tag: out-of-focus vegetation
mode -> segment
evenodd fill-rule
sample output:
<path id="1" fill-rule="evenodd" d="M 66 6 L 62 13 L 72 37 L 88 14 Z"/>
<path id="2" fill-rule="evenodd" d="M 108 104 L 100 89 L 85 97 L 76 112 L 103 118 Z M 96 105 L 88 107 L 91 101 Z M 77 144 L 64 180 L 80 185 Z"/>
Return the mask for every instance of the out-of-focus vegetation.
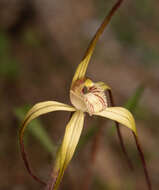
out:
<path id="1" fill-rule="evenodd" d="M 29 15 L 30 13 L 27 8 L 24 0 L 19 4 L 19 0 L 13 5 L 13 2 L 2 0 L 0 5 L 0 104 L 1 108 L 0 117 L 1 124 L 0 133 L 0 161 L 1 166 L 0 175 L 0 189 L 36 189 L 42 187 L 32 180 L 28 175 L 25 169 L 19 153 L 18 140 L 19 120 L 21 120 L 24 114 L 24 110 L 20 108 L 27 104 L 31 105 L 37 102 L 47 100 L 58 100 L 62 102 L 69 102 L 68 92 L 73 72 L 81 59 L 90 39 L 95 32 L 99 24 L 114 2 L 113 0 L 105 1 L 95 1 L 87 0 L 83 2 L 79 2 L 71 0 L 67 1 L 51 1 L 47 0 L 31 1 L 28 7 L 32 7 L 34 14 Z M 96 51 L 88 68 L 88 75 L 98 80 L 104 81 L 112 87 L 116 105 L 124 105 L 133 112 L 135 115 L 140 142 L 144 151 L 148 166 L 154 190 L 159 188 L 159 181 L 158 177 L 159 171 L 158 162 L 159 158 L 158 149 L 159 140 L 158 117 L 159 110 L 158 106 L 159 88 L 159 42 L 158 5 L 155 0 L 149 1 L 150 0 L 136 1 L 125 1 L 118 12 L 113 18 L 111 23 L 97 45 Z M 129 171 L 123 157 L 114 132 L 115 127 L 112 127 L 112 123 L 106 122 L 102 122 L 104 126 L 101 142 L 96 161 L 93 167 L 94 173 L 92 189 L 138 190 L 139 189 L 146 190 L 145 181 L 142 168 L 136 150 L 134 141 L 128 130 L 124 128 L 122 131 L 128 152 L 134 163 L 135 169 L 133 173 Z M 47 180 L 53 163 L 52 157 L 50 153 L 56 146 L 60 144 L 65 125 L 67 122 L 67 113 L 54 113 L 43 117 L 39 120 L 32 123 L 30 127 L 30 131 L 33 135 L 27 135 L 26 139 L 28 154 L 32 164 L 39 175 Z M 88 119 L 85 123 L 85 128 L 79 146 L 79 148 L 64 178 L 61 189 L 78 189 L 83 182 L 84 172 L 88 165 L 89 155 L 91 147 L 91 141 L 98 128 L 98 120 L 91 121 Z M 144 88 L 139 86 L 144 83 Z M 43 146 L 38 146 L 40 142 Z"/>
<path id="2" fill-rule="evenodd" d="M 19 66 L 16 60 L 13 56 L 14 55 L 11 55 L 10 45 L 8 37 L 4 32 L 0 32 L 0 64 L 1 62 L 0 67 L 0 76 L 3 78 L 9 79 L 13 79 L 17 77 L 19 73 Z"/>

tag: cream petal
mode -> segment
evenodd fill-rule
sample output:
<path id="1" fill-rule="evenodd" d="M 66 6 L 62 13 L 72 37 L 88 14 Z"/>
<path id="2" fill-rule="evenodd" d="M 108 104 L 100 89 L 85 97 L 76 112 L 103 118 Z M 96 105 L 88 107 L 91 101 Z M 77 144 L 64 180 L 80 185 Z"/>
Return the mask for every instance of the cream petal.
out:
<path id="1" fill-rule="evenodd" d="M 107 108 L 103 111 L 98 113 L 94 113 L 94 115 L 96 115 L 108 118 L 122 124 L 132 130 L 135 134 L 136 136 L 137 134 L 136 128 L 135 121 L 132 115 L 127 109 L 120 107 L 109 107 Z"/>
<path id="2" fill-rule="evenodd" d="M 53 181 L 54 185 L 52 184 L 49 185 L 53 186 L 52 190 L 56 190 L 58 187 L 62 179 L 64 172 L 73 156 L 77 145 L 79 141 L 80 136 L 83 128 L 84 120 L 84 113 L 81 111 L 76 111 L 73 115 L 71 119 L 67 125 L 62 143 L 62 144 L 57 155 L 55 166 L 52 176 Z M 53 180 L 56 179 L 55 181 Z"/>
<path id="3" fill-rule="evenodd" d="M 23 122 L 26 125 L 32 120 L 39 116 L 50 112 L 57 111 L 72 111 L 70 112 L 77 110 L 71 106 L 69 106 L 69 105 L 54 101 L 43 101 L 45 102 L 41 102 L 34 105 L 28 112 Z"/>
<path id="4" fill-rule="evenodd" d="M 25 129 L 30 122 L 34 119 L 41 115 L 51 112 L 56 111 L 76 111 L 76 109 L 68 105 L 54 101 L 45 101 L 47 102 L 43 102 L 35 104 L 28 112 L 24 120 L 23 121 L 20 131 L 19 135 L 20 147 L 23 159 L 25 163 L 27 169 L 30 174 L 35 179 L 44 184 L 46 184 L 38 178 L 38 177 L 33 174 L 28 162 L 25 151 L 24 152 L 24 147 L 23 138 Z"/>

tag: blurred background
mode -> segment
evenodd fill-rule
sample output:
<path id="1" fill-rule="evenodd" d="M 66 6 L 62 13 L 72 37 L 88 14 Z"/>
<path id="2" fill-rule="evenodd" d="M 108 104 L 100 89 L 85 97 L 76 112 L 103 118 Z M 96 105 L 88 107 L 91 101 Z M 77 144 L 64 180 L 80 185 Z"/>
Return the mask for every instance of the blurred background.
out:
<path id="1" fill-rule="evenodd" d="M 27 174 L 19 151 L 18 134 L 20 123 L 29 106 L 41 101 L 54 100 L 70 104 L 69 97 L 69 90 L 74 71 L 81 60 L 91 38 L 116 0 L 66 0 L 0 0 L 0 119 L 1 123 L 0 132 L 0 190 L 20 190 L 45 189 Z M 158 149 L 159 141 L 158 115 L 159 111 L 159 24 L 158 20 L 159 14 L 159 3 L 154 0 L 125 0 L 99 41 L 86 74 L 95 81 L 103 81 L 112 87 L 115 101 L 118 106 L 126 106 L 134 113 L 140 142 L 144 152 L 154 190 L 159 188 L 159 153 Z M 87 182 L 87 169 L 91 166 L 93 173 L 90 190 L 147 190 L 143 170 L 133 137 L 128 129 L 122 127 L 122 132 L 128 153 L 134 165 L 134 172 L 130 171 L 121 150 L 113 122 L 100 119 L 87 117 L 81 140 L 77 151 L 69 167 L 64 176 L 61 189 L 77 189 Z M 25 137 L 25 142 L 30 161 L 36 173 L 43 179 L 47 181 L 52 167 L 56 148 L 61 142 L 66 124 L 69 118 L 69 113 L 63 112 L 57 112 L 44 115 L 27 130 Z M 103 125 L 95 162 L 91 165 L 90 158 L 91 146 L 97 130 Z"/>

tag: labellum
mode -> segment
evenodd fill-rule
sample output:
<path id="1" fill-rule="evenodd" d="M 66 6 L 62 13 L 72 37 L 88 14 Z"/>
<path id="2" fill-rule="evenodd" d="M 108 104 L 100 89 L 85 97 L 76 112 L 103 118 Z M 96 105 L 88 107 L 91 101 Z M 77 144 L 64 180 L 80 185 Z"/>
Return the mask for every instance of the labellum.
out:
<path id="1" fill-rule="evenodd" d="M 81 81 L 81 80 L 76 81 L 71 89 L 70 94 L 71 103 L 78 109 L 89 113 L 89 115 L 93 115 L 95 113 L 102 111 L 107 107 L 107 103 L 106 96 L 104 90 L 99 83 L 94 83 L 89 79 L 88 79 Z"/>

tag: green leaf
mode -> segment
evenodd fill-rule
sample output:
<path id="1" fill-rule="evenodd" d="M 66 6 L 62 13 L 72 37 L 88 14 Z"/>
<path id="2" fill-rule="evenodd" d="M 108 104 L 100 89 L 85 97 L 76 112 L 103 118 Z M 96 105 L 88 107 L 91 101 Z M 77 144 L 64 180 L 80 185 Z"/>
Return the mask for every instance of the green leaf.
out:
<path id="1" fill-rule="evenodd" d="M 134 94 L 133 93 L 132 97 L 130 97 L 126 104 L 123 106 L 132 112 L 134 113 L 136 110 L 138 106 L 140 100 L 144 91 L 145 87 L 142 85 L 140 85 L 136 90 Z"/>

